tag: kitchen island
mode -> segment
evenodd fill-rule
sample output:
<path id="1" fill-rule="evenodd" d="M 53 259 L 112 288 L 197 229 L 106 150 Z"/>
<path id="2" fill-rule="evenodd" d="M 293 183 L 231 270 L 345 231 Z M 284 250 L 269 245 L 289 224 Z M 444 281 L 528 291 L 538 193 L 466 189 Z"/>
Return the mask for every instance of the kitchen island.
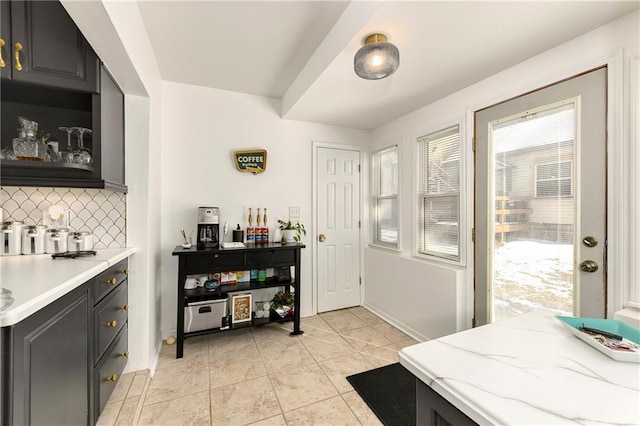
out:
<path id="1" fill-rule="evenodd" d="M 400 363 L 417 377 L 418 389 L 418 424 L 432 424 L 440 416 L 429 408 L 431 404 L 424 396 L 432 392 L 441 406 L 451 404 L 469 423 L 511 425 L 603 424 L 640 425 L 640 364 L 613 360 L 577 338 L 550 312 L 537 312 L 461 332 L 405 348 L 400 351 Z"/>

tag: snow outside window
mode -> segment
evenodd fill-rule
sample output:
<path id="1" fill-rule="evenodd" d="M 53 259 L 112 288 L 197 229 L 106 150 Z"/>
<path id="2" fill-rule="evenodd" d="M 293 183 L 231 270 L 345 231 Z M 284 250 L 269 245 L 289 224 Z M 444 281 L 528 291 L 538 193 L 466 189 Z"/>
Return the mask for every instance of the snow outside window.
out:
<path id="1" fill-rule="evenodd" d="M 374 227 L 373 238 L 373 243 L 394 248 L 398 248 L 398 207 L 399 149 L 397 145 L 394 145 L 372 153 L 373 186 L 373 200 L 372 204 L 373 208 L 373 223 Z"/>
<path id="2" fill-rule="evenodd" d="M 456 261 L 460 260 L 460 144 L 460 127 L 456 125 L 418 138 L 419 171 L 418 194 L 418 253 Z"/>

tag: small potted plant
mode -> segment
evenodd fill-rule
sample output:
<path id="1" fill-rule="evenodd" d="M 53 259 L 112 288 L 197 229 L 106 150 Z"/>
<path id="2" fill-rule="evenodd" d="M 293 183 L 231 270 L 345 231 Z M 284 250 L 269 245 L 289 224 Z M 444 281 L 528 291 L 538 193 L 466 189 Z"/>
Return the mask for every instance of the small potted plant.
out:
<path id="1" fill-rule="evenodd" d="M 301 222 L 292 223 L 291 220 L 287 221 L 278 220 L 279 229 L 281 230 L 283 235 L 282 240 L 283 243 L 290 243 L 294 242 L 299 244 L 301 241 L 301 236 L 306 234 L 306 230 L 303 224 L 299 223 Z"/>
<path id="2" fill-rule="evenodd" d="M 271 301 L 271 309 L 273 310 L 282 318 L 291 317 L 289 316 L 293 315 L 294 309 L 295 297 L 293 293 L 287 293 L 283 291 L 278 291 L 273 297 Z"/>

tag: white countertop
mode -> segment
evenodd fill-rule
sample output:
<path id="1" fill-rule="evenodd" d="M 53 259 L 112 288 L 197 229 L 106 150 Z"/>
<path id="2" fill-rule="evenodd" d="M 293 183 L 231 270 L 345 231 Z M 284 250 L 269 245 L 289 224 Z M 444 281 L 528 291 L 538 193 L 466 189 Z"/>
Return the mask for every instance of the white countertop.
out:
<path id="1" fill-rule="evenodd" d="M 400 353 L 400 363 L 478 424 L 533 425 L 580 424 L 640 425 L 640 364 L 613 360 L 574 336 L 549 312 L 538 312 L 476 328 L 405 348 Z"/>
<path id="2" fill-rule="evenodd" d="M 46 306 L 121 260 L 136 252 L 134 248 L 98 249 L 96 256 L 81 257 L 74 259 L 63 258 L 53 259 L 50 254 L 36 255 L 0 256 L 0 287 L 11 291 L 14 301 L 0 310 L 0 327 L 12 325 L 17 323 Z"/>

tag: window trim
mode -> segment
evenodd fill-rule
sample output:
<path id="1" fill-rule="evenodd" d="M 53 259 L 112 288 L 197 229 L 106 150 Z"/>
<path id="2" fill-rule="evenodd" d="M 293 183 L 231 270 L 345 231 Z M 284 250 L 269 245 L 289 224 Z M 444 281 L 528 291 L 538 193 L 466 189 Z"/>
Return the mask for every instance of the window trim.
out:
<path id="1" fill-rule="evenodd" d="M 401 172 L 400 174 L 401 162 L 401 151 L 398 143 L 394 143 L 379 149 L 371 152 L 371 234 L 370 245 L 373 246 L 395 251 L 401 251 L 400 204 Z M 398 172 L 397 177 L 398 183 L 398 187 L 395 195 L 391 195 L 381 196 L 377 195 L 379 189 L 376 180 L 378 173 L 375 165 L 376 156 L 396 149 L 398 157 Z M 380 241 L 377 239 L 378 219 L 377 205 L 379 200 L 390 200 L 396 199 L 398 211 L 397 224 L 396 222 L 397 232 L 396 244 Z"/>
<path id="2" fill-rule="evenodd" d="M 413 231 L 411 256 L 415 258 L 441 265 L 450 265 L 458 267 L 465 267 L 468 256 L 468 245 L 471 239 L 467 237 L 473 224 L 468 224 L 469 216 L 466 210 L 469 203 L 469 186 L 467 166 L 469 157 L 473 155 L 471 141 L 473 135 L 467 134 L 467 128 L 473 129 L 473 122 L 466 123 L 466 116 L 457 119 L 445 121 L 435 126 L 431 126 L 416 134 L 412 138 L 413 165 L 412 182 L 412 227 Z M 459 235 L 458 259 L 453 259 L 419 251 L 420 237 L 420 219 L 418 211 L 421 199 L 419 178 L 420 171 L 419 140 L 425 136 L 443 131 L 456 126 L 459 134 L 460 162 L 459 177 L 460 183 L 458 194 L 458 205 L 459 215 L 458 219 Z"/>

